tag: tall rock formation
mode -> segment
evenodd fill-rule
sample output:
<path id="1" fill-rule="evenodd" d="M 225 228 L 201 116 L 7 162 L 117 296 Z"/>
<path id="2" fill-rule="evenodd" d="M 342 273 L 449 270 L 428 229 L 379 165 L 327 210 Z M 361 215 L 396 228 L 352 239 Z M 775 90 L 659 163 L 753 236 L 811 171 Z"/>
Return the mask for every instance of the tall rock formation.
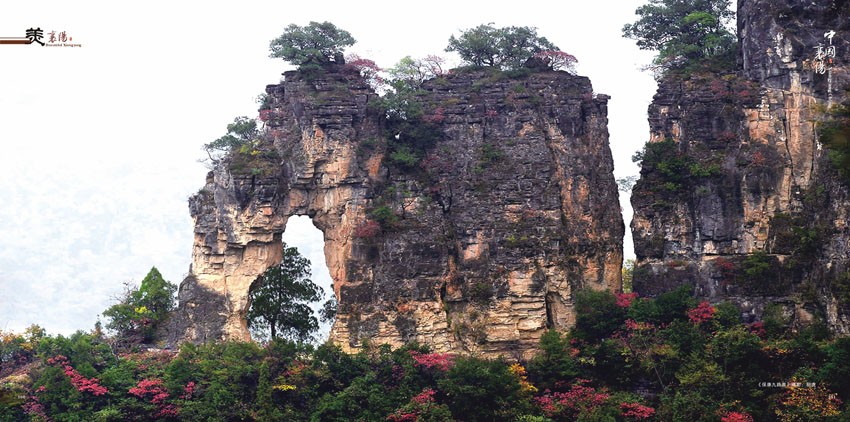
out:
<path id="1" fill-rule="evenodd" d="M 251 284 L 266 268 L 281 262 L 281 236 L 290 215 L 307 215 L 324 234 L 326 259 L 339 305 L 330 340 L 351 352 L 365 341 L 396 346 L 416 340 L 442 352 L 477 352 L 486 355 L 531 356 L 546 329 L 565 329 L 573 323 L 573 291 L 579 287 L 620 291 L 623 228 L 607 134 L 607 96 L 593 94 L 589 79 L 562 72 L 540 71 L 514 78 L 499 73 L 463 72 L 426 81 L 422 86 L 423 130 L 434 134 L 435 143 L 404 148 L 388 128 L 382 112 L 372 105 L 377 96 L 357 74 L 342 67 L 308 78 L 296 72 L 287 72 L 283 83 L 266 87 L 272 109 L 266 113 L 266 136 L 252 151 L 232 153 L 209 174 L 206 186 L 189 200 L 195 224 L 195 241 L 191 273 L 181 285 L 178 308 L 169 331 L 172 342 L 250 338 L 244 320 Z"/>
<path id="2" fill-rule="evenodd" d="M 850 244 L 848 184 L 840 180 L 817 136 L 816 122 L 825 118 L 825 108 L 845 98 L 844 88 L 850 87 L 850 3 L 845 1 L 739 0 L 738 7 L 739 67 L 726 74 L 694 74 L 686 77 L 670 75 L 662 80 L 649 112 L 651 145 L 645 150 L 640 180 L 633 191 L 634 220 L 632 225 L 637 259 L 634 286 L 640 294 L 653 295 L 685 283 L 693 284 L 696 294 L 713 302 L 729 299 L 741 306 L 747 318 L 757 318 L 770 303 L 779 304 L 800 323 L 821 316 L 838 332 L 848 333 L 850 325 L 845 308 L 849 304 Z M 828 31 L 836 31 L 831 41 L 837 57 L 825 60 L 825 74 L 815 72 L 817 47 L 829 48 Z"/>

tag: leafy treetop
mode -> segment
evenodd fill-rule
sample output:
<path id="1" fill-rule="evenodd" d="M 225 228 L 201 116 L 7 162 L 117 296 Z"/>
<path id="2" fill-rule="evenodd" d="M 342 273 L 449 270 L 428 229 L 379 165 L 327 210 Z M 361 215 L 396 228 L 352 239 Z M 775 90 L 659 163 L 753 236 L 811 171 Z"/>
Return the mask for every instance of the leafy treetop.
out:
<path id="1" fill-rule="evenodd" d="M 245 116 L 235 117 L 234 122 L 227 125 L 227 134 L 203 146 L 204 151 L 208 154 L 210 161 L 214 164 L 218 162 L 225 153 L 236 150 L 247 144 L 252 143 L 258 139 L 260 134 L 258 129 L 256 120 Z"/>
<path id="2" fill-rule="evenodd" d="M 338 28 L 330 22 L 319 23 L 311 21 L 307 26 L 300 26 L 293 24 L 287 26 L 282 35 L 271 41 L 270 46 L 271 52 L 270 57 L 283 59 L 303 70 L 321 67 L 330 63 L 340 61 L 344 48 L 352 45 L 356 42 L 349 32 Z"/>
<path id="3" fill-rule="evenodd" d="M 463 31 L 459 37 L 451 36 L 446 51 L 451 52 L 457 52 L 466 63 L 475 66 L 490 66 L 502 69 L 516 69 L 520 67 L 530 58 L 541 52 L 557 50 L 559 49 L 544 37 L 538 37 L 536 27 L 510 27 L 496 28 L 490 23 Z"/>
<path id="4" fill-rule="evenodd" d="M 648 4 L 643 5 L 635 11 L 639 18 L 635 23 L 624 25 L 623 32 L 625 37 L 637 40 L 639 49 L 659 51 L 654 62 L 662 71 L 683 66 L 690 61 L 698 61 L 723 55 L 732 51 L 735 44 L 735 36 L 725 27 L 735 15 L 730 8 L 730 0 L 650 0 Z"/>
<path id="5" fill-rule="evenodd" d="M 166 319 L 169 313 L 174 307 L 174 294 L 177 288 L 174 284 L 165 280 L 156 268 L 152 267 L 138 288 L 128 287 L 119 302 L 103 312 L 103 316 L 109 320 L 106 327 L 114 331 L 121 338 L 125 339 L 130 344 L 141 342 L 148 342 L 152 340 L 158 325 Z"/>

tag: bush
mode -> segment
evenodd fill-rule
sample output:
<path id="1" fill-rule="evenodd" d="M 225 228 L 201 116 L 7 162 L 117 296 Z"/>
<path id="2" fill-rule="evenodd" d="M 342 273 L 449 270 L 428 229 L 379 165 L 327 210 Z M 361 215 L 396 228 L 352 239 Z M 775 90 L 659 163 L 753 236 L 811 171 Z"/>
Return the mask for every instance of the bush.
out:
<path id="1" fill-rule="evenodd" d="M 178 286 L 163 279 L 162 274 L 153 266 L 142 282 L 139 288 L 125 286 L 125 291 L 120 301 L 103 312 L 103 316 L 109 320 L 105 327 L 112 330 L 127 346 L 135 344 L 151 342 L 154 337 L 156 330 L 167 317 L 174 307 L 174 295 Z"/>
<path id="2" fill-rule="evenodd" d="M 575 297 L 576 323 L 571 335 L 579 339 L 590 342 L 598 342 L 611 336 L 624 323 L 626 314 L 624 308 L 617 305 L 616 297 L 608 291 L 598 291 L 586 289 L 576 292 Z"/>

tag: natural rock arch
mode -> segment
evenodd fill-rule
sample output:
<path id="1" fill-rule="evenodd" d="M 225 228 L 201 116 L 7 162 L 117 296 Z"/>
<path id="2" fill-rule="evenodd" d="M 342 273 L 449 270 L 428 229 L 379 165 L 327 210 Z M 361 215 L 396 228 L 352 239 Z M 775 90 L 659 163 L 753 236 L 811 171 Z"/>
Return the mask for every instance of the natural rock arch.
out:
<path id="1" fill-rule="evenodd" d="M 324 235 L 326 260 L 340 307 L 329 339 L 349 351 L 359 348 L 362 339 L 396 346 L 414 340 L 440 351 L 532 355 L 541 334 L 549 328 L 565 329 L 573 323 L 572 290 L 584 287 L 619 291 L 623 230 L 606 125 L 606 96 L 593 96 L 589 80 L 562 72 L 540 72 L 521 79 L 485 80 L 487 73 L 456 75 L 425 82 L 424 109 L 443 136 L 414 169 L 404 171 L 387 164 L 383 116 L 367 103 L 377 96 L 358 75 L 331 68 L 310 80 L 295 72 L 287 72 L 285 83 L 266 87 L 272 103 L 266 124 L 268 137 L 255 158 L 233 153 L 210 173 L 205 187 L 189 201 L 196 226 L 191 275 L 181 284 L 179 308 L 169 329 L 171 342 L 249 338 L 244 320 L 250 283 L 267 268 L 280 262 L 281 234 L 290 215 L 308 215 Z M 368 236 L 362 230 L 379 204 L 399 217 L 399 223 Z M 504 158 L 492 160 L 494 150 Z"/>

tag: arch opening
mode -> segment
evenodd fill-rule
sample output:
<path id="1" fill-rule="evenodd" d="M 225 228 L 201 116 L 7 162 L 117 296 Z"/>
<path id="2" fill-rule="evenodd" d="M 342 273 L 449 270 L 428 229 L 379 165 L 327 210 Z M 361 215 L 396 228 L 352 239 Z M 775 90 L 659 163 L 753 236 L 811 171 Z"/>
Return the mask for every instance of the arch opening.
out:
<path id="1" fill-rule="evenodd" d="M 305 215 L 293 215 L 288 219 L 282 235 L 282 240 L 286 245 L 297 248 L 299 253 L 310 261 L 311 280 L 322 289 L 324 296 L 322 300 L 310 305 L 314 311 L 316 317 L 321 318 L 319 312 L 327 300 L 334 298 L 333 284 L 325 256 L 325 242 L 323 232 L 317 228 L 310 217 Z M 320 318 L 319 330 L 314 336 L 319 345 L 328 339 L 330 329 L 333 321 L 323 322 Z"/>

